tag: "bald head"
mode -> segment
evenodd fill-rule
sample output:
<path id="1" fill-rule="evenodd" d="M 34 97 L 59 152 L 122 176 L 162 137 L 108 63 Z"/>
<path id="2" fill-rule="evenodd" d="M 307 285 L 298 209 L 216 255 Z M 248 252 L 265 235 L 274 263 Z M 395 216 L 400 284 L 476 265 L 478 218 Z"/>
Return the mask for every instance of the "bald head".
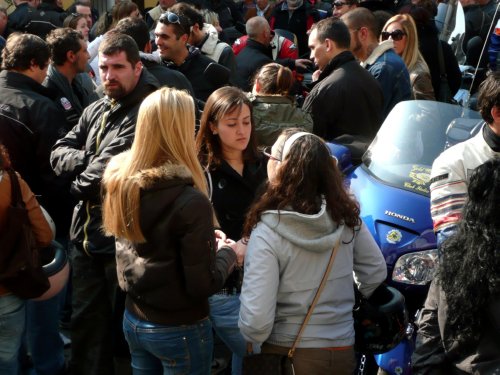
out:
<path id="1" fill-rule="evenodd" d="M 256 16 L 249 19 L 246 24 L 246 31 L 249 38 L 257 41 L 263 44 L 268 45 L 270 42 L 270 27 L 268 22 L 265 18 L 260 16 Z"/>

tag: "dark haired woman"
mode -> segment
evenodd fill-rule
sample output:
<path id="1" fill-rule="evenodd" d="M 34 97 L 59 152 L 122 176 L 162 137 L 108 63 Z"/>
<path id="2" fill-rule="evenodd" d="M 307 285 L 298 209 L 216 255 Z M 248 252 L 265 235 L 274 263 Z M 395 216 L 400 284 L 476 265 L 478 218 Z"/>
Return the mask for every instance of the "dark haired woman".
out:
<path id="1" fill-rule="evenodd" d="M 381 252 L 359 215 L 359 206 L 349 195 L 344 186 L 341 174 L 323 141 L 313 134 L 288 130 L 281 134 L 271 150 L 268 165 L 269 182 L 266 191 L 252 207 L 247 217 L 243 234 L 250 237 L 245 260 L 245 272 L 241 296 L 239 327 L 246 340 L 253 343 L 263 343 L 262 352 L 286 354 L 294 340 L 322 278 L 335 244 L 340 246 L 324 289 L 307 325 L 294 356 L 295 374 L 353 374 L 355 367 L 354 348 L 354 332 L 352 310 L 355 301 L 353 282 L 357 283 L 362 294 L 369 297 L 386 277 L 386 265 Z"/>
<path id="2" fill-rule="evenodd" d="M 252 107 L 248 99 L 240 89 L 233 87 L 224 87 L 215 91 L 208 99 L 205 106 L 196 142 L 199 157 L 206 171 L 212 203 L 222 231 L 241 246 L 247 241 L 240 241 L 246 214 L 258 188 L 266 180 L 266 165 L 262 154 L 257 151 L 252 115 Z M 242 270 L 237 268 L 229 278 L 222 291 L 210 298 L 210 317 L 216 332 L 233 353 L 232 374 L 241 374 L 242 359 L 246 351 L 246 345 L 237 325 L 240 305 L 239 296 L 241 288 Z"/>
<path id="3" fill-rule="evenodd" d="M 258 145 L 261 146 L 271 146 L 276 140 L 283 130 L 293 127 L 301 127 L 307 131 L 312 131 L 313 123 L 310 114 L 304 112 L 296 106 L 295 99 L 289 94 L 294 82 L 293 72 L 290 69 L 277 63 L 270 63 L 263 66 L 256 75 L 253 88 L 253 92 L 249 95 L 253 105 L 253 114 Z"/>
<path id="4" fill-rule="evenodd" d="M 18 354 L 21 344 L 22 338 L 25 328 L 25 305 L 26 301 L 14 295 L 0 283 L 0 374 L 18 374 L 19 368 L 19 363 Z M 20 186 L 22 199 L 25 204 L 36 241 L 40 247 L 45 247 L 49 245 L 54 235 L 34 195 L 24 180 L 16 173 Z M 9 173 L 7 171 L 11 166 L 10 160 L 7 152 L 4 146 L 0 145 L 0 234 L 2 234 L 7 220 L 7 209 L 11 202 L 11 182 Z M 0 270 L 4 266 L 0 264 Z"/>
<path id="5" fill-rule="evenodd" d="M 500 159 L 493 159 L 475 169 L 470 179 L 468 190 L 468 201 L 464 207 L 462 219 L 455 234 L 442 244 L 441 248 L 443 253 L 436 277 L 432 283 L 418 325 L 417 345 L 413 357 L 413 374 L 464 374 L 497 374 L 500 370 L 500 171 Z"/>

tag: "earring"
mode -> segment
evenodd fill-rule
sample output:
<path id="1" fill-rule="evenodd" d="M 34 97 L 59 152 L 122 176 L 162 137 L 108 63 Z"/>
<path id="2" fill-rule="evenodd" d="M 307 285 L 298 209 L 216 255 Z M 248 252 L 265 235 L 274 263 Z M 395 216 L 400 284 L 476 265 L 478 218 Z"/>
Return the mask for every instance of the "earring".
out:
<path id="1" fill-rule="evenodd" d="M 217 131 L 212 131 L 214 132 L 211 134 L 216 135 L 219 133 Z"/>

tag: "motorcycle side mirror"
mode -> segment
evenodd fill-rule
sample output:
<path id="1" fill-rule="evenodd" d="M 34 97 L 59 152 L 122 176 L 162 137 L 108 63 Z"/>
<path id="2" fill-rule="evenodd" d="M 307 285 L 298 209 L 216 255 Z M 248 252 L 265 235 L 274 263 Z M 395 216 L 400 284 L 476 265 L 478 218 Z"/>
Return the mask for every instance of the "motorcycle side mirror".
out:
<path id="1" fill-rule="evenodd" d="M 332 143 L 327 142 L 326 144 L 329 150 L 331 155 L 337 160 L 337 164 L 340 170 L 345 173 L 353 166 L 352 163 L 351 151 L 346 147 L 340 144 Z"/>
<path id="2" fill-rule="evenodd" d="M 469 139 L 476 135 L 482 127 L 484 122 L 482 120 L 461 118 L 457 118 L 450 123 L 446 131 L 446 140 L 445 149 Z"/>

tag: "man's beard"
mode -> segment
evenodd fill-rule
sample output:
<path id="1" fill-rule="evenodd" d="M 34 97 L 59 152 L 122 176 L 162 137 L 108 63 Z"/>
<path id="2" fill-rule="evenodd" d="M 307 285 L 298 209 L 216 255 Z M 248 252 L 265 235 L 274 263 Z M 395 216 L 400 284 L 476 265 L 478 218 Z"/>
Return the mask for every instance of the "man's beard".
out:
<path id="1" fill-rule="evenodd" d="M 103 85 L 103 90 L 104 92 L 109 98 L 114 99 L 119 99 L 125 96 L 127 93 L 123 86 L 120 84 L 116 82 L 111 82 L 116 85 L 113 86 L 108 88 L 105 83 L 109 83 L 109 81 L 105 81 Z"/>

